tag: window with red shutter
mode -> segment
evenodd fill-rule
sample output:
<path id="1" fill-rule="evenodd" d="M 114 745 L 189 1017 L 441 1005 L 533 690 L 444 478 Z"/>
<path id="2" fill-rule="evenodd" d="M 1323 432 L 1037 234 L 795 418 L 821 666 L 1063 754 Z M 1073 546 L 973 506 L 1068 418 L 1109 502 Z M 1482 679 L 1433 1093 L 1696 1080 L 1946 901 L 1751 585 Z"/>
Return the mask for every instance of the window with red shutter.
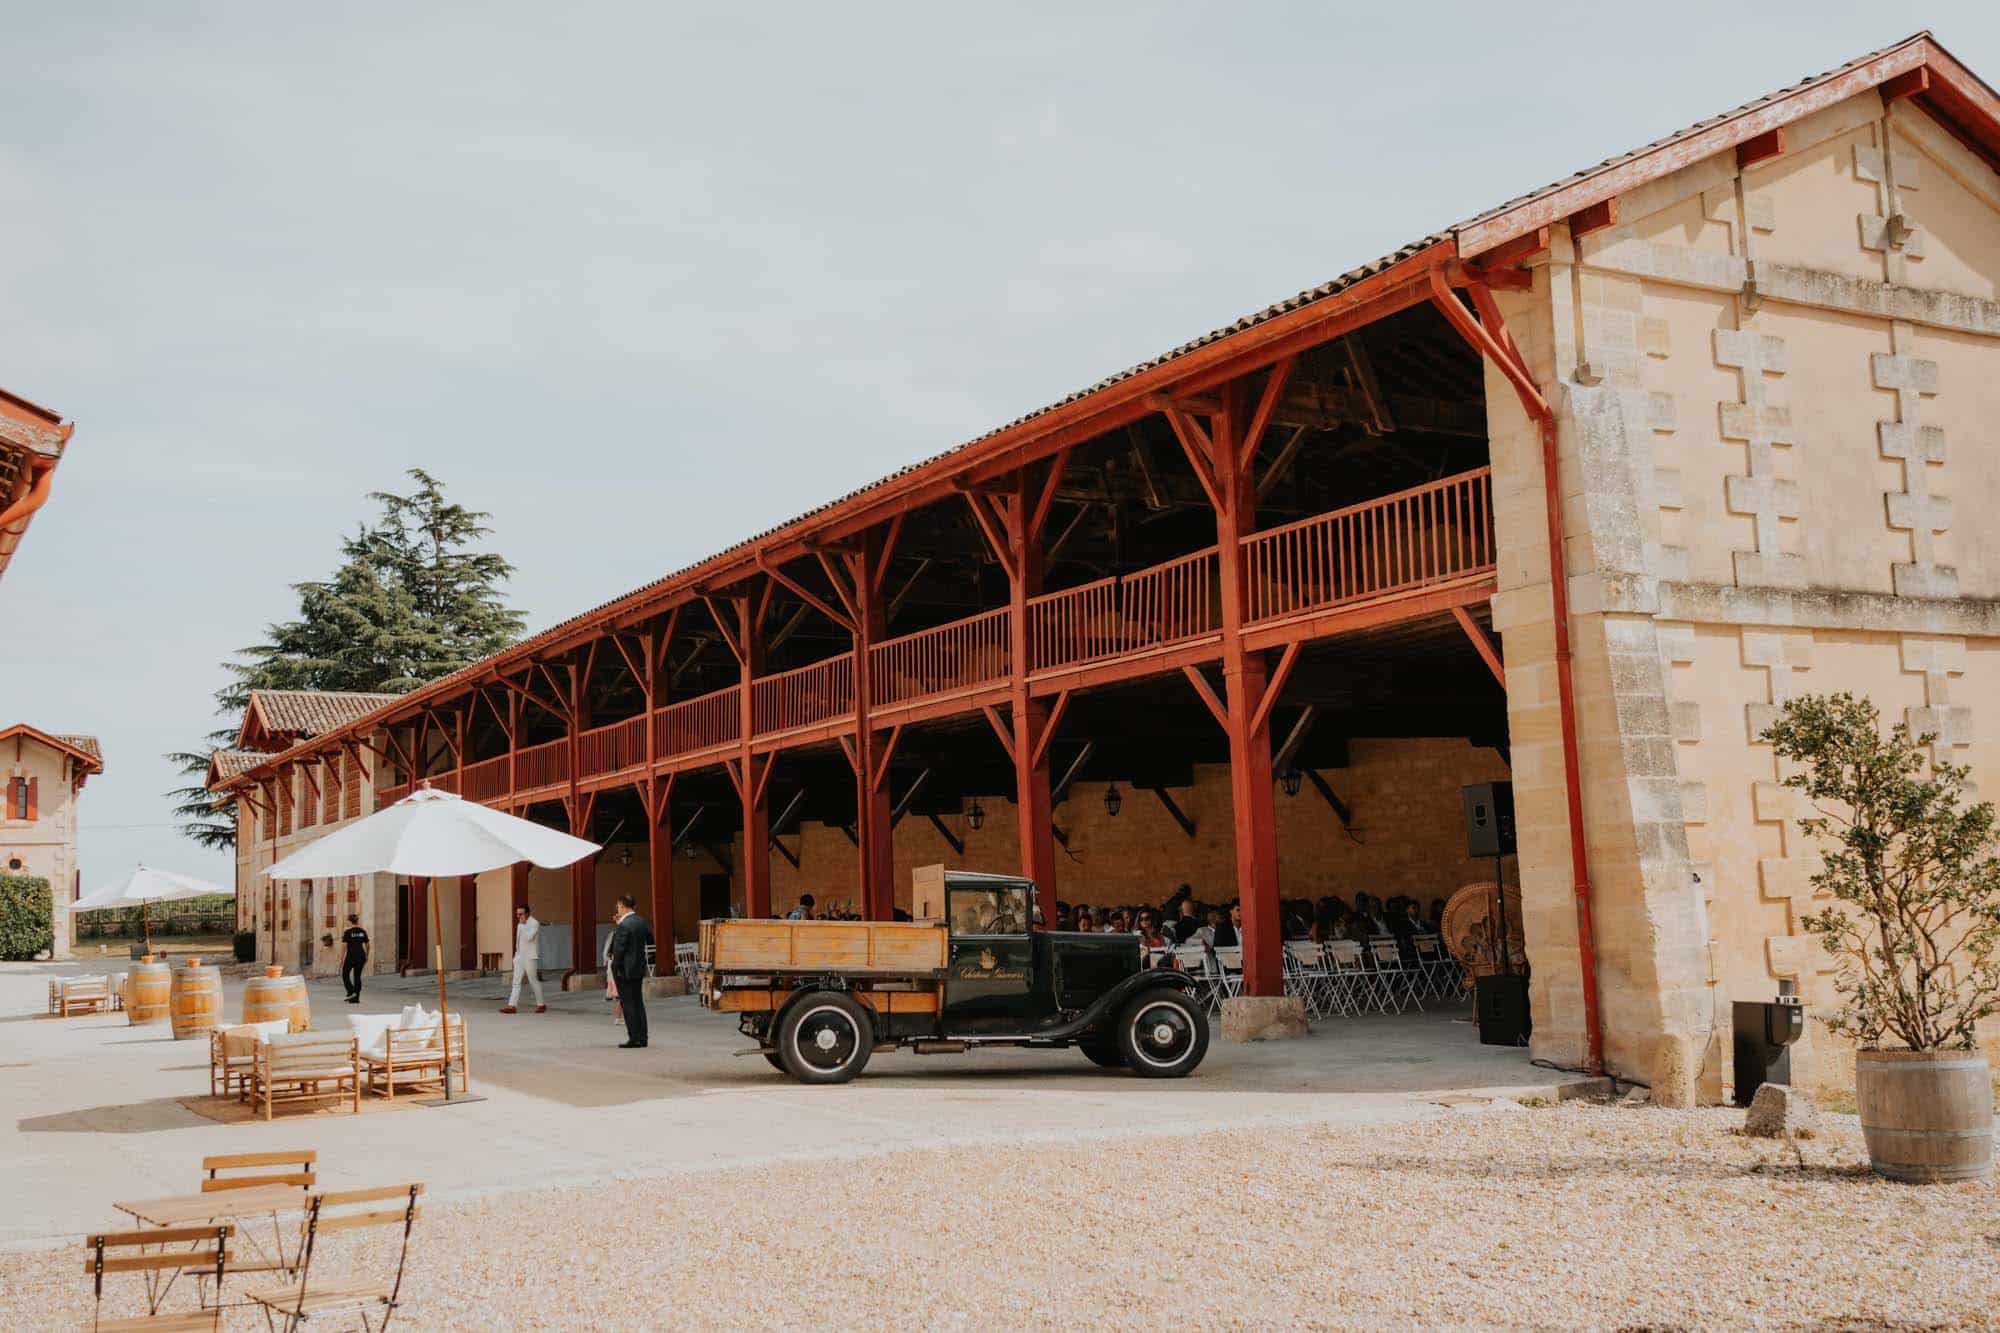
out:
<path id="1" fill-rule="evenodd" d="M 33 821 L 38 818 L 39 796 L 39 777 L 29 777 L 26 783 L 26 806 L 24 818 Z"/>

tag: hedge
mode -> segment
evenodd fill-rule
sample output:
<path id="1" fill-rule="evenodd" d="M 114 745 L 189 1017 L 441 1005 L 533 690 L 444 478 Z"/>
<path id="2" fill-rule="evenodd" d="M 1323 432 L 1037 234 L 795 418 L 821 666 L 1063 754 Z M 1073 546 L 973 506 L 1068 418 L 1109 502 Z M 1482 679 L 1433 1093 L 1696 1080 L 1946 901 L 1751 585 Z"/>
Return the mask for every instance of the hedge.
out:
<path id="1" fill-rule="evenodd" d="M 11 961 L 32 959 L 49 950 L 53 944 L 53 900 L 48 881 L 40 876 L 0 875 L 0 959 Z"/>

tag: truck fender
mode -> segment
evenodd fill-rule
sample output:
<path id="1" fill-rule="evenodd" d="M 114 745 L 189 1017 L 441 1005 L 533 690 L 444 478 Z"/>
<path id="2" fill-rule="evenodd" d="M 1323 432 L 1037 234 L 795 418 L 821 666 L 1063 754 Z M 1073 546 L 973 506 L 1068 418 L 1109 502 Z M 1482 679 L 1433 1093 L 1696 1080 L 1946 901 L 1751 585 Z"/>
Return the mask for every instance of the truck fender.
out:
<path id="1" fill-rule="evenodd" d="M 823 980 L 802 985 L 794 989 L 784 1001 L 771 1012 L 766 1031 L 766 1045 L 771 1042 L 789 1010 L 810 997 L 820 993 L 852 994 L 849 988 L 828 983 Z M 882 1040 L 880 1016 L 872 1005 L 861 1003 L 862 1011 L 868 1015 L 873 1031 L 873 1037 L 878 1042 Z"/>
<path id="2" fill-rule="evenodd" d="M 1188 992 L 1194 989 L 1194 980 L 1188 974 L 1169 968 L 1155 968 L 1136 973 L 1120 981 L 1075 1019 L 1063 1025 L 1060 1036 L 1077 1036 L 1090 1029 L 1107 1023 L 1133 998 L 1144 991 L 1167 988 L 1178 988 Z"/>

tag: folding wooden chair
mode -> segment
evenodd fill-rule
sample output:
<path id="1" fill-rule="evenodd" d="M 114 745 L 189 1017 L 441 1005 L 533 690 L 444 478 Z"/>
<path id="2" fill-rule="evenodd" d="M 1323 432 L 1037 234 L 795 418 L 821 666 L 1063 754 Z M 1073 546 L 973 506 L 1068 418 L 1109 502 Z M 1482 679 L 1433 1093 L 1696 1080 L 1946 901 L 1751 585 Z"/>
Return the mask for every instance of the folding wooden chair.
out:
<path id="1" fill-rule="evenodd" d="M 84 1271 L 93 1278 L 94 1298 L 92 1329 L 111 1333 L 115 1330 L 146 1330 L 150 1333 L 176 1333 L 183 1330 L 220 1330 L 220 1308 L 161 1314 L 160 1309 L 176 1278 L 185 1271 L 216 1281 L 218 1292 L 228 1264 L 228 1242 L 235 1228 L 227 1224 L 209 1225 L 94 1234 L 86 1237 Z M 107 1320 L 103 1317 L 104 1276 L 122 1272 L 138 1272 L 146 1274 L 147 1314 Z M 193 1243 L 192 1249 L 159 1249 Z"/>
<path id="2" fill-rule="evenodd" d="M 206 1174 L 200 1185 L 202 1193 L 274 1185 L 295 1185 L 307 1191 L 316 1183 L 316 1150 L 290 1150 L 254 1153 L 209 1156 L 202 1159 L 201 1168 Z M 294 1166 L 294 1170 L 273 1171 L 269 1168 Z M 247 1170 L 255 1174 L 222 1174 Z"/>
<path id="3" fill-rule="evenodd" d="M 369 1331 L 384 1329 L 397 1308 L 421 1184 L 409 1184 L 324 1193 L 314 1196 L 308 1205 L 298 1283 L 246 1293 L 250 1300 L 264 1309 L 268 1324 L 291 1332 L 309 1320 L 332 1314 L 353 1315 Z M 393 1279 L 332 1279 L 315 1282 L 311 1270 L 321 1236 L 356 1229 L 397 1225 L 402 1230 Z M 392 1202 L 392 1206 L 376 1208 L 366 1206 Z M 379 1324 L 369 1319 L 379 1313 Z"/>

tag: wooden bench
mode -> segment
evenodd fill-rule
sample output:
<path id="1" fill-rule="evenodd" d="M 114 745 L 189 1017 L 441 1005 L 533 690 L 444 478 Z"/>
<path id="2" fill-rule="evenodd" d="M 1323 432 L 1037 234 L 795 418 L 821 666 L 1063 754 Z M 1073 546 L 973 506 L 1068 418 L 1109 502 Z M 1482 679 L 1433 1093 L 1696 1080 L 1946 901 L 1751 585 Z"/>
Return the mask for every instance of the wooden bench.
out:
<path id="1" fill-rule="evenodd" d="M 461 1092 L 469 1086 L 469 1056 L 463 1016 L 452 1015 L 448 1042 L 441 1024 L 409 1029 L 389 1029 L 384 1035 L 383 1053 L 363 1052 L 361 1058 L 369 1091 L 392 1100 L 399 1085 L 406 1090 L 435 1084 L 443 1091 L 447 1068 L 454 1059 L 458 1062 Z"/>
<path id="2" fill-rule="evenodd" d="M 351 1100 L 351 1111 L 358 1114 L 361 1082 L 360 1060 L 356 1038 L 330 1039 L 319 1034 L 307 1033 L 288 1038 L 282 1036 L 258 1046 L 247 1092 L 253 1104 L 261 1106 L 265 1120 L 272 1120 L 275 1106 L 345 1096 Z"/>
<path id="3" fill-rule="evenodd" d="M 56 1012 L 64 1018 L 80 1013 L 109 1011 L 112 1004 L 109 978 L 104 976 L 64 978 L 59 983 L 59 993 L 54 999 Z"/>
<path id="4" fill-rule="evenodd" d="M 221 1308 L 161 1314 L 160 1308 L 174 1281 L 183 1272 L 215 1280 L 218 1292 L 229 1265 L 228 1242 L 235 1228 L 227 1224 L 92 1234 L 85 1239 L 84 1271 L 93 1278 L 95 1309 L 93 1330 L 145 1330 L 149 1333 L 177 1333 L 184 1330 L 220 1330 Z M 147 1314 L 106 1320 L 102 1313 L 105 1274 L 135 1271 L 146 1275 Z M 193 1243 L 193 1249 L 163 1249 Z"/>

